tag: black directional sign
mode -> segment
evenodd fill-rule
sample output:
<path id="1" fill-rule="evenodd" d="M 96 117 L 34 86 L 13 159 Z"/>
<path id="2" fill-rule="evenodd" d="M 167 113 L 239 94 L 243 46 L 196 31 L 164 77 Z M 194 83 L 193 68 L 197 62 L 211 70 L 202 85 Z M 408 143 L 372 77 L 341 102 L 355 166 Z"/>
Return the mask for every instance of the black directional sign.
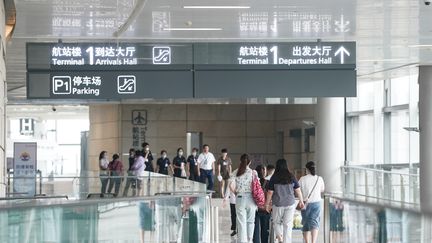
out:
<path id="1" fill-rule="evenodd" d="M 217 69 L 221 68 L 228 69 L 279 69 L 283 70 L 290 69 L 351 69 L 355 68 L 356 58 L 356 47 L 355 42 L 293 42 L 289 43 L 206 43 L 194 45 L 194 63 L 196 69 Z"/>
<path id="2" fill-rule="evenodd" d="M 266 42 L 238 43 L 27 43 L 27 99 L 69 99 L 92 100 L 114 100 L 152 98 L 156 99 L 175 98 L 259 98 L 282 97 L 347 97 L 356 95 L 356 42 L 294 42 L 276 43 Z"/>
<path id="3" fill-rule="evenodd" d="M 27 43 L 27 69 L 30 70 L 133 70 L 154 69 L 158 70 L 163 69 L 175 70 L 184 69 L 191 69 L 192 61 L 192 44 L 158 44 L 136 43 Z"/>

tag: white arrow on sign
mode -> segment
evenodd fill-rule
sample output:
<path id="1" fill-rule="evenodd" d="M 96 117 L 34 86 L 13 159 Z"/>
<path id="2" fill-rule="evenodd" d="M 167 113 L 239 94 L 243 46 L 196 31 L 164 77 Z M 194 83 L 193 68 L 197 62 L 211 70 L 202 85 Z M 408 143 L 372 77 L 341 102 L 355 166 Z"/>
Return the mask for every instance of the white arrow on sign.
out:
<path id="1" fill-rule="evenodd" d="M 335 53 L 334 55 L 336 56 L 340 54 L 341 65 L 342 64 L 344 64 L 344 59 L 345 55 L 350 56 L 350 54 L 347 49 L 344 48 L 344 46 L 341 46 Z"/>

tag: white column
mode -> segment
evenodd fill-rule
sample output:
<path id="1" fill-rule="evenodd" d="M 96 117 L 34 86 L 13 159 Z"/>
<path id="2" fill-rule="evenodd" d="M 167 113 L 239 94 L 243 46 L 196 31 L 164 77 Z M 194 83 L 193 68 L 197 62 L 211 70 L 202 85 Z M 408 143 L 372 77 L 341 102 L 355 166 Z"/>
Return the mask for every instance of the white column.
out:
<path id="1" fill-rule="evenodd" d="M 323 177 L 326 188 L 326 192 L 331 193 L 337 193 L 342 192 L 342 183 L 340 167 L 344 165 L 345 155 L 345 147 L 344 98 L 319 98 L 317 103 L 316 114 L 316 159 L 317 157 L 316 165 L 318 174 Z"/>
<path id="2" fill-rule="evenodd" d="M 419 117 L 420 139 L 420 203 L 422 211 L 432 213 L 432 141 L 432 66 L 419 66 Z"/>
<path id="3" fill-rule="evenodd" d="M 6 186 L 7 181 L 6 166 L 6 99 L 7 95 L 6 74 L 6 69 L 5 60 L 3 56 L 0 59 L 0 130 L 1 128 L 0 135 L 0 197 L 4 197 L 6 194 Z M 0 5 L 0 22 L 1 44 L 2 48 L 6 48 L 5 35 L 5 14 L 4 4 L 3 1 Z"/>

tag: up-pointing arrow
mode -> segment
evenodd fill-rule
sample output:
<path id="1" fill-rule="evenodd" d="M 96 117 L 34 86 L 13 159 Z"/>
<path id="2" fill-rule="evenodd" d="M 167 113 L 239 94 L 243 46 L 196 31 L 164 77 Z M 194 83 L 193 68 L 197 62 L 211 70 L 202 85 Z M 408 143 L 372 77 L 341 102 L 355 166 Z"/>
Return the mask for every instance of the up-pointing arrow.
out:
<path id="1" fill-rule="evenodd" d="M 344 48 L 344 46 L 342 46 L 335 52 L 334 56 L 335 54 L 335 56 L 340 55 L 341 64 L 344 64 L 344 59 L 345 55 L 350 56 L 350 54 L 347 49 Z"/>

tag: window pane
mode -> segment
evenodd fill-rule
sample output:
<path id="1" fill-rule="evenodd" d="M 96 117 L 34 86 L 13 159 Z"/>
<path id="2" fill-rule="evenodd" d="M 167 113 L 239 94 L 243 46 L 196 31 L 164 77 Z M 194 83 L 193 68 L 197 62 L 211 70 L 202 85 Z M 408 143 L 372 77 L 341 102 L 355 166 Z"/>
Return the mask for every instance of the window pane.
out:
<path id="1" fill-rule="evenodd" d="M 347 99 L 347 111 L 357 111 L 370 110 L 374 109 L 374 104 L 377 97 L 382 97 L 383 89 L 383 81 L 376 81 L 366 82 L 358 82 L 357 87 L 357 97 Z"/>
<path id="2" fill-rule="evenodd" d="M 409 148 L 410 150 L 409 141 L 409 131 L 405 130 L 404 127 L 409 127 L 409 110 L 400 110 L 402 111 L 392 112 L 391 115 L 391 163 L 409 163 Z"/>
<path id="3" fill-rule="evenodd" d="M 393 106 L 397 105 L 408 104 L 409 103 L 410 85 L 410 77 L 408 76 L 407 76 L 399 78 L 391 79 L 390 85 L 391 89 L 391 99 L 391 105 Z"/>
<path id="4" fill-rule="evenodd" d="M 374 164 L 374 125 L 373 114 L 368 114 L 355 117 L 351 118 L 352 145 L 352 161 L 351 165 L 357 165 Z"/>

